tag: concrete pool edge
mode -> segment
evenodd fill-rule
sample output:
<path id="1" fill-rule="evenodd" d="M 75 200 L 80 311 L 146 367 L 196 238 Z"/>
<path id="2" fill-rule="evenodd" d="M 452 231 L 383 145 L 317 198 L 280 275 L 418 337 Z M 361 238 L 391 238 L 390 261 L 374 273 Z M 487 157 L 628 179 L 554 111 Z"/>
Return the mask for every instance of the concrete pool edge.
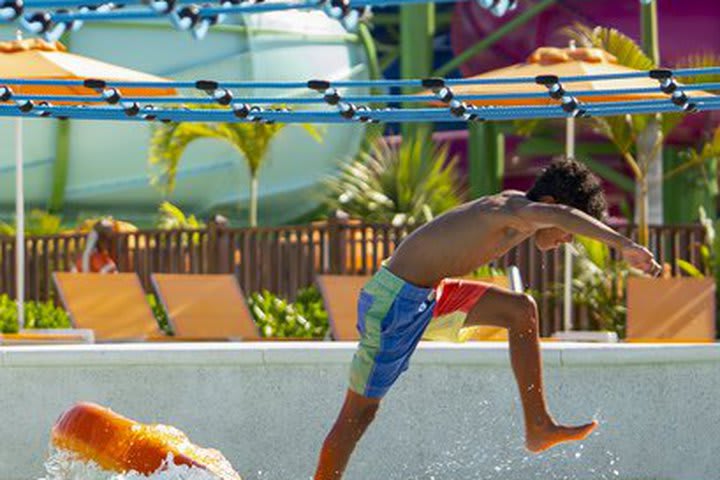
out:
<path id="1" fill-rule="evenodd" d="M 344 364 L 349 362 L 356 348 L 354 342 L 261 342 L 229 343 L 152 343 L 28 346 L 12 346 L 0 347 L 0 367 L 70 366 L 141 365 L 265 365 L 269 366 L 292 365 Z M 720 343 L 704 344 L 588 344 L 551 342 L 542 345 L 543 360 L 546 365 L 569 367 L 577 366 L 648 365 L 720 361 Z M 454 365 L 504 365 L 508 363 L 508 348 L 506 342 L 478 342 L 459 344 L 436 342 L 422 342 L 413 358 L 413 364 Z"/>

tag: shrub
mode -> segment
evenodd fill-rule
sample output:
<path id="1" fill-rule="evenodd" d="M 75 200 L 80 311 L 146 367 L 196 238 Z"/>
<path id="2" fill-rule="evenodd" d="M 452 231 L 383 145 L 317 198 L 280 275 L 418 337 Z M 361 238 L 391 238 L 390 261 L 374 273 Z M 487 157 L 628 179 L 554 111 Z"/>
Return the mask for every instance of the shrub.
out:
<path id="1" fill-rule="evenodd" d="M 24 303 L 25 319 L 25 328 L 30 329 L 41 329 L 70 328 L 71 324 L 67 312 L 63 309 L 54 305 L 52 301 L 43 302 L 29 301 Z M 16 301 L 5 294 L 0 295 L 0 332 L 5 333 L 17 333 L 18 329 L 17 306 Z"/>
<path id="2" fill-rule="evenodd" d="M 449 155 L 448 145 L 438 146 L 423 137 L 412 137 L 403 141 L 400 145 L 391 145 L 383 137 L 379 137 L 352 162 L 343 166 L 337 177 L 327 180 L 331 195 L 328 201 L 330 208 L 343 210 L 355 218 L 360 218 L 369 222 L 388 223 L 398 226 L 418 226 L 459 205 L 462 197 L 455 168 L 457 158 Z"/>
<path id="3" fill-rule="evenodd" d="M 630 270 L 624 262 L 612 259 L 609 248 L 605 245 L 598 241 L 577 236 L 574 246 L 578 252 L 573 264 L 572 299 L 575 306 L 585 308 L 593 327 L 597 329 L 616 332 L 620 338 L 625 338 L 626 318 L 626 282 Z M 531 292 L 539 302 L 544 295 L 552 302 L 562 303 L 564 295 L 564 285 L 561 283 L 553 285 L 547 292 Z"/>
<path id="4" fill-rule="evenodd" d="M 289 302 L 266 290 L 251 294 L 249 300 L 249 307 L 259 329 L 261 336 L 266 337 L 295 338 L 322 338 L 326 335 L 328 328 L 328 316 L 319 293 L 315 287 L 299 290 L 296 302 Z"/>

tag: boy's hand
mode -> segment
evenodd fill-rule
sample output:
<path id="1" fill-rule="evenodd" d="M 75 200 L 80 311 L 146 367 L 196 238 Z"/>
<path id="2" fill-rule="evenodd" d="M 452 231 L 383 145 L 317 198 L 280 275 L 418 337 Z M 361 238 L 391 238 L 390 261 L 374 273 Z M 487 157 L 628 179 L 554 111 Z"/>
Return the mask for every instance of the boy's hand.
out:
<path id="1" fill-rule="evenodd" d="M 624 260 L 632 267 L 641 270 L 646 273 L 653 276 L 658 276 L 662 271 L 662 267 L 656 262 L 652 253 L 646 248 L 632 242 L 622 248 L 622 255 Z"/>

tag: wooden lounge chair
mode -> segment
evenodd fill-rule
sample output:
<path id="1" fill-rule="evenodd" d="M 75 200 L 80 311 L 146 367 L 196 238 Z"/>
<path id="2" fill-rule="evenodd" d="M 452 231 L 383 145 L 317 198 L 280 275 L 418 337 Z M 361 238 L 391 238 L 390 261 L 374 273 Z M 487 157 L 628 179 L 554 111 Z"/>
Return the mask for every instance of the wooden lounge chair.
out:
<path id="1" fill-rule="evenodd" d="M 663 279 L 631 277 L 627 283 L 627 321 L 626 340 L 630 342 L 696 342 L 703 343 L 715 341 L 715 281 L 711 278 L 673 278 Z"/>
<path id="2" fill-rule="evenodd" d="M 153 286 L 168 316 L 168 320 L 176 335 L 185 339 L 196 340 L 245 340 L 256 341 L 261 339 L 247 306 L 244 295 L 234 276 L 230 275 L 196 274 L 153 274 L 151 278 Z"/>
<path id="3" fill-rule="evenodd" d="M 315 280 L 323 299 L 324 304 L 327 311 L 331 336 L 335 341 L 358 341 L 360 337 L 356 329 L 357 313 L 357 306 L 360 290 L 371 277 L 367 276 L 345 275 L 318 275 Z"/>
<path id="4" fill-rule="evenodd" d="M 138 276 L 133 273 L 122 273 L 110 275 L 79 273 L 55 272 L 53 278 L 61 302 L 69 314 L 73 327 L 93 330 L 96 340 L 101 342 L 114 341 L 149 340 L 167 338 L 160 329 L 148 303 Z"/>
<path id="5" fill-rule="evenodd" d="M 328 313 L 331 335 L 334 340 L 341 341 L 359 341 L 359 335 L 356 328 L 357 310 L 357 304 L 360 290 L 371 277 L 367 276 L 343 275 L 317 275 L 316 282 Z M 507 276 L 497 276 L 471 280 L 494 284 L 503 288 L 522 291 L 519 275 L 519 270 L 515 267 L 510 267 Z M 507 330 L 496 327 L 476 327 L 468 338 L 472 340 L 507 340 Z"/>

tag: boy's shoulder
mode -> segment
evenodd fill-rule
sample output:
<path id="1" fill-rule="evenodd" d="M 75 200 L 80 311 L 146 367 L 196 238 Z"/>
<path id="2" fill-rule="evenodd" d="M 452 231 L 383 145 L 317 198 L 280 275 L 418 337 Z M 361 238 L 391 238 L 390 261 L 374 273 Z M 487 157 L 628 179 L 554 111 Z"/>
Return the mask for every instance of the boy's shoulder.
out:
<path id="1" fill-rule="evenodd" d="M 493 213 L 496 219 L 504 218 L 508 221 L 512 220 L 521 209 L 535 202 L 528 199 L 525 192 L 517 190 L 505 190 L 496 194 L 482 197 L 475 201 L 476 211 L 484 214 Z"/>

